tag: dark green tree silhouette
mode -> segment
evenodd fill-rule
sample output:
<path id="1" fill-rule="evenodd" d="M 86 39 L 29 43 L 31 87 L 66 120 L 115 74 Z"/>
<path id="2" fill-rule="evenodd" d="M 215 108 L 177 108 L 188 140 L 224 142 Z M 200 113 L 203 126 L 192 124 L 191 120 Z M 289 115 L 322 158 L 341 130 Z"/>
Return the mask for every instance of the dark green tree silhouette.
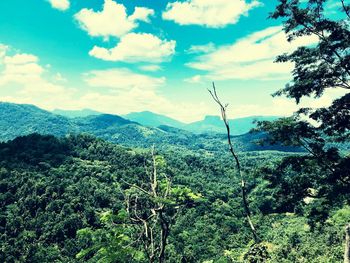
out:
<path id="1" fill-rule="evenodd" d="M 294 192 L 304 193 L 304 197 L 311 196 L 318 199 L 318 206 L 310 209 L 309 216 L 309 223 L 315 219 L 324 222 L 327 216 L 326 210 L 336 204 L 349 204 L 350 200 L 349 192 L 350 182 L 350 156 L 340 151 L 337 143 L 349 142 L 350 138 L 350 6 L 346 0 L 340 0 L 338 11 L 334 16 L 327 10 L 327 5 L 331 1 L 323 0 L 311 0 L 307 1 L 291 0 L 279 0 L 277 7 L 270 17 L 274 19 L 282 19 L 285 32 L 289 41 L 293 41 L 298 38 L 312 35 L 318 37 L 318 42 L 314 45 L 300 47 L 290 54 L 283 54 L 276 58 L 276 62 L 294 62 L 294 68 L 292 72 L 293 78 L 284 88 L 276 92 L 274 96 L 284 95 L 295 100 L 298 105 L 304 97 L 320 98 L 328 90 L 343 90 L 342 95 L 335 99 L 330 106 L 315 109 L 311 108 L 302 108 L 291 117 L 282 119 L 272 122 L 262 122 L 258 123 L 258 129 L 269 133 L 267 140 L 273 143 L 280 142 L 286 145 L 300 146 L 306 151 L 307 155 L 289 157 L 283 161 L 283 165 L 279 167 L 279 172 L 291 169 L 298 172 L 296 176 L 290 179 L 294 182 L 299 181 L 302 189 L 295 189 Z M 313 176 L 305 176 L 305 171 L 314 169 Z M 277 174 L 274 170 L 269 174 Z"/>

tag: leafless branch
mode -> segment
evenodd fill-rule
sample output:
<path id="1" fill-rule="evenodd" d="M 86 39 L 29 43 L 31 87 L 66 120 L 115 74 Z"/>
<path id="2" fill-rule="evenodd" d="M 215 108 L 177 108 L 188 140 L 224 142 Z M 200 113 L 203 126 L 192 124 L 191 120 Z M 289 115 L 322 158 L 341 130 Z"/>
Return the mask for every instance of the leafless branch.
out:
<path id="1" fill-rule="evenodd" d="M 350 13 L 349 9 L 345 4 L 344 0 L 341 0 L 342 5 L 343 9 L 345 12 L 348 18 L 350 19 Z"/>
<path id="2" fill-rule="evenodd" d="M 138 230 L 140 232 L 142 244 L 149 262 L 157 262 L 161 263 L 165 262 L 165 250 L 170 230 L 170 225 L 174 218 L 170 216 L 166 215 L 166 208 L 163 200 L 169 197 L 171 189 L 171 181 L 164 173 L 158 174 L 157 161 L 154 147 L 151 148 L 151 159 L 149 164 L 144 163 L 145 170 L 148 180 L 147 185 L 143 186 L 128 183 L 123 180 L 130 188 L 134 188 L 139 191 L 139 194 L 146 194 L 146 197 L 139 198 L 138 193 L 133 193 L 125 197 L 127 210 L 130 220 L 140 227 Z M 166 188 L 160 187 L 159 183 L 161 178 L 165 178 Z"/>
<path id="3" fill-rule="evenodd" d="M 241 190 L 243 202 L 244 209 L 248 223 L 250 227 L 255 243 L 259 242 L 259 238 L 256 231 L 255 227 L 251 219 L 251 214 L 247 197 L 246 188 L 246 184 L 244 176 L 241 169 L 241 165 L 238 157 L 234 149 L 231 138 L 229 122 L 227 116 L 227 114 L 226 109 L 227 111 L 228 104 L 223 104 L 220 99 L 218 95 L 216 89 L 214 81 L 212 84 L 212 90 L 208 89 L 208 90 L 212 97 L 215 102 L 219 105 L 221 112 L 221 116 L 226 128 L 227 134 L 227 139 L 229 147 L 229 150 L 235 162 L 237 172 L 239 177 L 241 181 Z"/>

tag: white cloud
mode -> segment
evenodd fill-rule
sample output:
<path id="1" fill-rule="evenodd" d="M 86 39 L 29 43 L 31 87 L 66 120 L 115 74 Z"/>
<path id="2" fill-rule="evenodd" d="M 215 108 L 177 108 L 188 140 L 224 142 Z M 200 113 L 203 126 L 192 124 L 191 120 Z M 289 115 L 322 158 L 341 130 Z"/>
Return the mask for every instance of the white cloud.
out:
<path id="1" fill-rule="evenodd" d="M 156 63 L 168 60 L 174 53 L 175 51 L 176 42 L 171 40 L 171 41 L 162 40 L 155 36 L 151 34 L 141 33 L 129 33 L 121 38 L 120 42 L 114 48 L 110 49 L 94 46 L 92 50 L 88 53 L 92 56 L 104 60 L 114 61 L 135 62 L 150 62 Z"/>
<path id="2" fill-rule="evenodd" d="M 142 65 L 144 66 L 140 66 L 139 69 L 143 71 L 155 72 L 158 71 L 163 70 L 161 69 L 163 68 L 158 65 Z"/>
<path id="3" fill-rule="evenodd" d="M 4 54 L 1 64 L 2 64 L 2 70 L 0 70 L 0 86 L 2 93 L 6 90 L 10 92 L 10 95 L 1 96 L 1 101 L 6 101 L 20 103 L 32 103 L 47 108 L 51 105 L 62 103 L 66 101 L 70 101 L 70 96 L 73 91 L 63 86 L 50 81 L 44 76 L 45 68 L 39 64 L 39 58 L 35 55 L 23 53 L 19 53 L 12 55 Z"/>
<path id="4" fill-rule="evenodd" d="M 191 54 L 206 53 L 211 52 L 215 50 L 215 45 L 211 42 L 205 45 L 192 45 L 187 51 L 187 53 Z"/>
<path id="5" fill-rule="evenodd" d="M 74 103 L 74 107 L 77 109 L 88 108 L 94 108 L 94 109 L 102 112 L 116 114 L 120 115 L 132 112 L 138 112 L 148 110 L 157 113 L 166 115 L 176 119 L 189 122 L 201 119 L 208 111 L 208 105 L 204 103 L 185 103 L 169 100 L 154 90 L 150 90 L 138 88 L 133 88 L 129 90 L 125 90 L 116 94 L 105 94 L 97 92 L 91 92 L 87 93 Z"/>
<path id="6" fill-rule="evenodd" d="M 13 64 L 17 65 L 20 64 L 35 63 L 39 60 L 38 59 L 36 56 L 29 54 L 21 53 L 23 54 L 16 54 L 13 56 L 6 56 L 4 59 L 4 63 L 7 64 Z"/>
<path id="7" fill-rule="evenodd" d="M 13 56 L 4 56 L 3 60 L 3 64 L 4 68 L 0 75 L 0 86 L 5 85 L 9 83 L 17 83 L 25 85 L 29 85 L 31 83 L 35 83 L 41 80 L 41 75 L 44 71 L 44 68 L 37 63 L 38 59 L 36 56 L 28 54 L 17 54 Z"/>
<path id="8" fill-rule="evenodd" d="M 0 43 L 0 59 L 2 59 L 5 55 L 8 48 L 9 47 L 5 45 Z"/>
<path id="9" fill-rule="evenodd" d="M 317 37 L 311 36 L 297 39 L 291 43 L 286 40 L 285 34 L 280 26 L 270 27 L 264 30 L 253 33 L 244 38 L 239 40 L 232 44 L 219 47 L 213 51 L 203 55 L 198 56 L 195 60 L 187 64 L 188 67 L 208 72 L 206 76 L 208 79 L 215 80 L 238 79 L 257 79 L 261 80 L 282 79 L 290 78 L 290 72 L 293 67 L 292 63 L 275 63 L 273 62 L 278 55 L 295 50 L 299 46 L 309 45 L 317 42 Z"/>
<path id="10" fill-rule="evenodd" d="M 272 98 L 266 96 L 265 100 L 269 100 L 266 105 L 245 103 L 241 102 L 237 99 L 235 103 L 230 104 L 227 110 L 228 118 L 231 119 L 257 115 L 262 116 L 291 116 L 295 112 L 301 108 L 307 107 L 315 109 L 317 108 L 330 106 L 335 99 L 341 97 L 347 93 L 342 89 L 328 89 L 322 97 L 316 99 L 307 97 L 302 99 L 300 104 L 298 106 L 295 102 L 295 100 L 283 97 L 276 97 Z M 214 115 L 218 114 L 217 108 L 215 108 L 214 111 L 209 111 Z M 212 102 L 214 106 L 216 105 Z"/>
<path id="11" fill-rule="evenodd" d="M 85 108 L 91 108 L 103 112 L 115 114 L 124 114 L 134 111 L 150 110 L 184 120 L 192 121 L 200 118 L 206 111 L 208 105 L 197 103 L 183 103 L 176 101 L 172 101 L 164 97 L 161 93 L 161 89 L 165 84 L 167 80 L 163 77 L 152 77 L 145 74 L 136 73 L 128 69 L 115 68 L 104 70 L 93 70 L 83 75 L 83 79 L 87 85 L 84 85 L 84 90 L 71 88 L 68 80 L 63 77 L 60 73 L 52 72 L 52 67 L 41 65 L 40 60 L 37 56 L 31 54 L 19 53 L 12 55 L 13 50 L 9 50 L 12 52 L 4 52 L 3 58 L 0 59 L 0 89 L 1 101 L 20 103 L 33 104 L 47 110 L 51 110 L 55 108 L 61 108 L 71 110 L 75 110 Z M 9 49 L 2 45 L 0 50 Z M 146 65 L 149 66 L 154 66 L 158 69 L 158 65 Z"/>
<path id="12" fill-rule="evenodd" d="M 64 11 L 68 9 L 69 9 L 70 5 L 70 1 L 68 0 L 48 0 L 53 8 L 55 8 L 59 10 Z"/>
<path id="13" fill-rule="evenodd" d="M 202 79 L 202 76 L 198 75 L 195 75 L 195 76 L 188 78 L 184 79 L 185 82 L 192 83 L 200 83 Z"/>
<path id="14" fill-rule="evenodd" d="M 99 88 L 99 91 L 88 92 L 76 101 L 75 106 L 79 105 L 79 108 L 88 108 L 94 105 L 95 109 L 104 112 L 121 114 L 125 114 L 134 111 L 141 111 L 148 110 L 166 115 L 186 121 L 193 121 L 201 118 L 207 111 L 208 105 L 204 103 L 184 103 L 177 101 L 172 101 L 164 97 L 160 92 L 160 88 L 165 85 L 165 78 L 156 78 L 142 74 L 138 74 L 127 69 L 122 69 L 117 68 L 113 69 L 92 71 L 84 75 L 85 82 L 88 84 L 88 87 Z"/>
<path id="15" fill-rule="evenodd" d="M 154 15 L 154 10 L 146 8 L 140 7 L 136 7 L 134 12 L 132 15 L 128 16 L 124 5 L 111 0 L 105 0 L 102 11 L 95 11 L 91 9 L 83 9 L 73 16 L 78 21 L 81 28 L 88 32 L 89 35 L 95 37 L 101 36 L 106 39 L 111 36 L 120 37 L 128 33 L 134 29 L 138 26 L 137 21 L 149 22 L 149 17 Z"/>
<path id="16" fill-rule="evenodd" d="M 207 112 L 208 105 L 204 103 L 184 103 L 177 101 L 168 99 L 162 95 L 161 90 L 166 84 L 166 79 L 163 77 L 152 77 L 145 74 L 136 73 L 128 69 L 119 68 L 115 68 L 104 70 L 93 70 L 82 75 L 85 85 L 77 89 L 70 87 L 70 82 L 59 73 L 53 72 L 53 67 L 41 65 L 40 60 L 37 56 L 30 54 L 22 53 L 12 54 L 14 50 L 4 45 L 0 45 L 0 51 L 4 53 L 0 60 L 0 91 L 1 101 L 20 103 L 33 104 L 44 109 L 51 110 L 55 108 L 61 108 L 69 110 L 76 110 L 84 108 L 91 108 L 103 112 L 114 114 L 124 114 L 134 111 L 140 111 L 149 110 L 186 121 L 193 121 L 200 118 Z M 155 69 L 159 69 L 159 65 L 145 65 L 144 67 L 148 66 L 148 70 Z"/>
<path id="17" fill-rule="evenodd" d="M 197 101 L 194 103 L 168 99 L 162 95 L 161 91 L 166 83 L 166 79 L 162 77 L 152 77 L 145 74 L 136 73 L 128 69 L 117 68 L 105 70 L 94 70 L 83 75 L 85 82 L 83 95 L 79 90 L 70 88 L 68 80 L 61 81 L 64 77 L 60 74 L 49 74 L 49 69 L 40 65 L 40 58 L 30 54 L 20 53 L 15 55 L 6 54 L 1 61 L 3 68 L 0 72 L 0 86 L 1 100 L 16 103 L 30 103 L 49 110 L 56 108 L 73 109 L 91 108 L 103 112 L 115 114 L 125 114 L 132 111 L 138 111 L 149 110 L 170 116 L 183 121 L 194 121 L 200 119 L 207 114 L 217 114 L 217 109 L 214 103 L 210 103 Z M 273 98 L 271 104 L 267 106 L 242 104 L 228 109 L 231 117 L 238 117 L 247 116 L 256 113 L 260 115 L 288 115 L 299 108 L 292 100 L 281 98 Z M 303 99 L 300 106 L 318 107 L 327 106 L 336 98 L 344 94 L 344 90 L 334 89 L 326 92 L 321 98 L 316 100 L 309 98 Z M 201 81 L 201 76 L 192 78 L 192 82 Z M 48 79 L 57 79 L 52 82 Z"/>
<path id="18" fill-rule="evenodd" d="M 164 84 L 165 82 L 165 78 L 157 78 L 142 74 L 138 74 L 131 71 L 125 68 L 113 68 L 115 69 L 100 70 L 96 70 L 88 72 L 84 75 L 84 79 L 89 86 L 93 87 L 97 87 L 114 89 L 115 91 L 135 89 L 154 89 Z"/>
<path id="19" fill-rule="evenodd" d="M 188 0 L 184 2 L 177 1 L 172 3 L 168 3 L 165 12 L 163 12 L 163 19 L 168 20 L 172 20 L 181 25 L 200 25 L 208 27 L 217 28 L 224 27 L 229 24 L 236 24 L 242 15 L 247 15 L 248 11 L 253 8 L 262 5 L 257 1 L 248 2 L 245 0 Z"/>
<path id="20" fill-rule="evenodd" d="M 57 82 L 67 82 L 67 79 L 63 77 L 61 73 L 57 73 L 53 76 L 53 80 Z"/>
<path id="21" fill-rule="evenodd" d="M 132 21 L 143 21 L 149 23 L 150 21 L 149 17 L 154 15 L 154 10 L 148 8 L 140 7 L 135 7 L 134 13 L 130 16 L 129 17 L 128 19 Z"/>

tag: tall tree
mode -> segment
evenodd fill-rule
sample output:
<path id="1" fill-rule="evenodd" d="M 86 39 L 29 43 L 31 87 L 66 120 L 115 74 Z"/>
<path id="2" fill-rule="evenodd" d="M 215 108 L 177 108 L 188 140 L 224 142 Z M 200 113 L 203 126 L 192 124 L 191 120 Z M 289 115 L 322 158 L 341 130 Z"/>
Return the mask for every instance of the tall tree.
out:
<path id="1" fill-rule="evenodd" d="M 272 19 L 282 19 L 285 32 L 289 42 L 298 38 L 313 35 L 319 39 L 316 45 L 300 47 L 290 54 L 283 54 L 277 58 L 276 62 L 294 62 L 293 76 L 292 81 L 286 84 L 285 88 L 276 92 L 274 96 L 284 95 L 295 100 L 298 105 L 304 97 L 320 98 L 327 90 L 339 90 L 341 95 L 333 101 L 330 106 L 315 109 L 311 108 L 302 108 L 290 118 L 285 118 L 272 122 L 259 122 L 259 128 L 269 133 L 269 140 L 273 142 L 282 142 L 287 145 L 302 146 L 309 155 L 290 157 L 287 161 L 292 167 L 300 170 L 310 165 L 317 165 L 320 169 L 318 176 L 311 178 L 313 187 L 312 192 L 313 197 L 325 199 L 328 206 L 336 202 L 349 204 L 350 200 L 349 192 L 350 182 L 350 156 L 342 153 L 334 142 L 348 142 L 350 137 L 350 7 L 348 1 L 310 0 L 306 1 L 292 0 L 279 0 L 279 4 L 271 15 Z M 338 11 L 335 15 L 328 11 L 330 4 L 339 4 Z M 311 195 L 306 189 L 302 189 L 307 194 Z M 308 120 L 315 120 L 314 124 Z"/>
<path id="2" fill-rule="evenodd" d="M 344 0 L 339 1 L 340 7 L 336 16 L 331 16 L 327 9 L 327 4 L 334 1 L 322 0 L 310 0 L 306 2 L 297 0 L 281 0 L 276 9 L 271 15 L 271 19 L 284 19 L 284 30 L 288 37 L 288 41 L 292 41 L 297 38 L 312 35 L 318 37 L 318 44 L 311 46 L 307 46 L 300 47 L 290 54 L 283 54 L 277 58 L 277 62 L 293 62 L 295 66 L 293 72 L 293 80 L 284 87 L 273 95 L 286 95 L 287 97 L 295 99 L 298 104 L 304 96 L 311 96 L 318 98 L 322 96 L 326 90 L 334 89 L 343 90 L 346 94 L 335 100 L 329 107 L 317 109 L 304 108 L 298 112 L 304 114 L 321 124 L 318 129 L 337 140 L 349 140 L 350 118 L 350 15 L 350 5 Z"/>
<path id="3" fill-rule="evenodd" d="M 240 161 L 232 143 L 229 122 L 227 116 L 227 110 L 228 104 L 223 104 L 217 94 L 216 88 L 214 82 L 213 85 L 212 90 L 208 90 L 212 97 L 215 102 L 219 105 L 222 119 L 226 128 L 227 134 L 227 140 L 230 152 L 234 161 L 236 168 L 237 174 L 241 182 L 241 191 L 244 209 L 246 218 L 253 236 L 255 243 L 259 243 L 259 238 L 255 227 L 253 222 L 251 218 L 251 213 L 247 196 L 246 181 L 243 173 L 241 167 Z"/>
<path id="4" fill-rule="evenodd" d="M 336 16 L 330 16 L 325 7 L 330 1 L 324 0 L 312 0 L 300 2 L 299 0 L 280 0 L 275 12 L 271 13 L 271 18 L 284 20 L 284 30 L 288 38 L 288 42 L 300 37 L 314 35 L 318 37 L 318 41 L 316 45 L 300 47 L 290 54 L 283 54 L 277 58 L 277 62 L 294 62 L 293 80 L 273 95 L 277 96 L 286 95 L 287 97 L 295 99 L 298 104 L 303 97 L 312 96 L 317 99 L 322 96 L 326 90 L 334 89 L 343 90 L 343 95 L 333 101 L 330 106 L 315 109 L 309 108 L 303 108 L 296 112 L 293 117 L 281 119 L 274 122 L 259 122 L 259 129 L 266 131 L 270 134 L 269 140 L 273 142 L 282 142 L 287 145 L 300 146 L 304 148 L 315 161 L 324 171 L 325 175 L 319 177 L 319 196 L 328 196 L 330 201 L 343 196 L 350 184 L 350 156 L 343 155 L 336 146 L 335 142 L 345 142 L 350 140 L 350 26 L 349 5 L 343 0 L 339 1 L 340 9 Z M 305 116 L 317 123 L 315 124 L 305 119 Z M 299 158 L 304 165 L 306 159 Z M 332 146 L 329 142 L 333 142 Z"/>
<path id="5" fill-rule="evenodd" d="M 136 243 L 140 243 L 147 258 L 149 263 L 156 262 L 162 263 L 166 261 L 166 247 L 168 243 L 168 239 L 172 226 L 176 221 L 177 216 L 183 208 L 193 205 L 195 200 L 200 199 L 200 195 L 194 194 L 190 189 L 172 186 L 170 178 L 161 169 L 165 164 L 165 160 L 160 156 L 155 155 L 154 146 L 151 151 L 150 163 L 145 163 L 146 178 L 141 182 L 137 184 L 132 184 L 124 182 L 131 187 L 125 193 L 126 208 L 131 225 L 134 230 Z"/>

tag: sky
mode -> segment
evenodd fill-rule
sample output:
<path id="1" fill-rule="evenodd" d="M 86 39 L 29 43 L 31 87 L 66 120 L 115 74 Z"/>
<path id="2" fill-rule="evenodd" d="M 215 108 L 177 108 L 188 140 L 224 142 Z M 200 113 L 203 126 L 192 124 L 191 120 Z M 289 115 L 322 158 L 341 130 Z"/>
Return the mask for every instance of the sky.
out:
<path id="1" fill-rule="evenodd" d="M 229 103 L 229 118 L 263 115 L 289 115 L 298 108 L 294 101 L 283 97 L 271 97 L 272 93 L 284 87 L 291 78 L 292 64 L 273 63 L 277 55 L 295 50 L 298 46 L 316 44 L 317 38 L 311 36 L 288 43 L 280 21 L 267 18 L 277 4 L 275 0 L 90 0 L 0 0 L 0 101 L 33 104 L 47 110 L 59 109 L 74 110 L 88 108 L 107 113 L 124 114 L 131 112 L 150 111 L 172 117 L 185 122 L 197 121 L 207 115 L 219 115 L 218 109 L 207 91 L 215 80 L 218 92 L 224 102 Z M 307 99 L 302 102 L 317 107 L 330 104 L 338 91 L 332 91 L 318 100 Z M 337 13 L 337 5 L 330 1 L 327 11 Z"/>

